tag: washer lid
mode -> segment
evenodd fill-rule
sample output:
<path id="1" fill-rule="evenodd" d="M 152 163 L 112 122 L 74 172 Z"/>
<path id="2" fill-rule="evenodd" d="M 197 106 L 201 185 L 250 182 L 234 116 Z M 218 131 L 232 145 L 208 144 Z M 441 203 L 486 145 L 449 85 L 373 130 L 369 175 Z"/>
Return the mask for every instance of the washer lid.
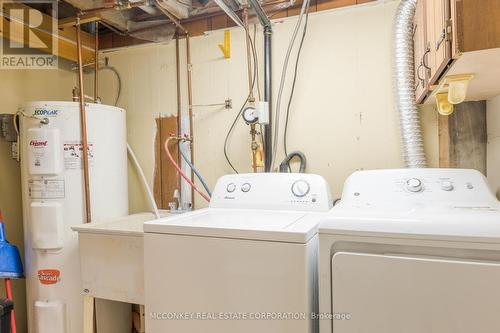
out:
<path id="1" fill-rule="evenodd" d="M 207 208 L 174 217 L 165 218 L 144 223 L 144 232 L 149 233 L 154 233 L 208 237 L 245 239 L 250 240 L 261 240 L 300 243 L 306 243 L 316 234 L 320 217 L 324 214 L 293 211 L 256 210 L 238 209 L 227 209 Z"/>

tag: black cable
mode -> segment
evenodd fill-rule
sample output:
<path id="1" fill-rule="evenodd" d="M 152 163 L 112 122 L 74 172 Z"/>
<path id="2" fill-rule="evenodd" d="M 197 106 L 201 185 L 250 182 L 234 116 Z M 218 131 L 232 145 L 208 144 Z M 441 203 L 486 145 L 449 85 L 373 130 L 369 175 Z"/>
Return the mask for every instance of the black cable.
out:
<path id="1" fill-rule="evenodd" d="M 256 67 L 257 69 L 257 64 L 256 57 L 257 57 L 255 48 L 254 43 L 249 35 L 247 35 L 252 49 L 253 57 L 253 76 L 251 89 L 241 108 L 237 114 L 226 136 L 224 144 L 224 155 L 226 160 L 234 172 L 238 174 L 238 172 L 231 162 L 227 152 L 228 144 L 230 136 L 234 129 L 253 92 L 254 87 L 255 85 L 257 72 Z"/>
<path id="2" fill-rule="evenodd" d="M 296 83 L 298 68 L 301 53 L 304 41 L 306 36 L 308 23 L 309 13 L 310 0 L 306 9 L 306 16 L 301 39 L 295 64 L 294 75 L 290 95 L 287 107 L 285 119 L 284 133 L 284 137 L 283 142 L 285 155 L 288 155 L 287 148 L 287 135 L 289 119 L 289 115 L 292 101 L 293 99 L 294 91 Z"/>

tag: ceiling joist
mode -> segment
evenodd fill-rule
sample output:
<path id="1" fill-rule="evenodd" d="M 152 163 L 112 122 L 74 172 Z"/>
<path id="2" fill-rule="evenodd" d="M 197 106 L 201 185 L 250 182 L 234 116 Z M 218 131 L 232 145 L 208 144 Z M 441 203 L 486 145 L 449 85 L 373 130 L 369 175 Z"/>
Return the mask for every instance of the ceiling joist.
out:
<path id="1" fill-rule="evenodd" d="M 0 11 L 1 25 L 0 36 L 8 40 L 24 45 L 28 43 L 31 48 L 38 48 L 42 49 L 52 41 L 56 41 L 57 45 L 54 55 L 75 62 L 77 61 L 76 37 L 76 28 L 72 26 L 67 26 L 59 27 L 58 20 L 44 13 L 39 12 L 43 19 L 40 25 L 36 27 L 30 27 L 29 22 L 25 22 L 23 17 L 14 17 L 8 13 L 13 13 L 12 9 L 24 10 L 36 10 L 21 3 L 6 3 L 4 2 Z M 85 32 L 81 32 L 82 46 L 82 55 L 84 63 L 90 62 L 94 61 L 94 48 L 95 40 L 94 36 Z M 32 31 L 36 35 L 38 39 L 33 41 L 25 37 L 24 33 L 25 29 Z"/>

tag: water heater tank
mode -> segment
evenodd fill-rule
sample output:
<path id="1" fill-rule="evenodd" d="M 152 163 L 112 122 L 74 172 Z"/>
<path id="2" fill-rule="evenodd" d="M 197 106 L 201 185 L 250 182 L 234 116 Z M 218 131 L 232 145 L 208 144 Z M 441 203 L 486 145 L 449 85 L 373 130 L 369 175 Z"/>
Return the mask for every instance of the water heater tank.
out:
<path id="1" fill-rule="evenodd" d="M 29 332 L 46 333 L 81 333 L 83 329 L 83 307 L 77 233 L 71 230 L 71 226 L 85 223 L 85 213 L 83 189 L 82 151 L 79 104 L 74 102 L 32 102 L 24 105 L 22 109 L 20 132 L 20 141 L 26 274 Z M 90 189 L 92 221 L 98 222 L 128 215 L 127 153 L 126 142 L 126 118 L 124 109 L 97 104 L 86 104 Z"/>

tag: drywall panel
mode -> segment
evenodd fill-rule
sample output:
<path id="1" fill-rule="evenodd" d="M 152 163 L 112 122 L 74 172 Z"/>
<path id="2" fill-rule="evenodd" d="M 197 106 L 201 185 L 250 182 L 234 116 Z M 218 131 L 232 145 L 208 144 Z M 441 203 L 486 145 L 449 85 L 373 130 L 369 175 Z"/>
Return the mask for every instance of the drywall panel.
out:
<path id="1" fill-rule="evenodd" d="M 492 99 L 487 102 L 487 131 L 488 135 L 487 154 L 487 177 L 492 188 L 492 189 L 500 200 L 500 96 L 495 97 L 497 98 Z"/>
<path id="2" fill-rule="evenodd" d="M 398 117 L 393 104 L 391 63 L 392 49 L 391 35 L 393 18 L 398 2 L 389 0 L 310 14 L 308 33 L 304 44 L 290 117 L 288 146 L 290 150 L 302 150 L 308 158 L 307 171 L 323 175 L 331 185 L 334 196 L 339 197 L 346 177 L 356 170 L 365 169 L 403 167 Z M 226 98 L 232 99 L 234 109 L 228 110 L 218 106 L 196 107 L 194 111 L 195 159 L 197 165 L 211 187 L 221 175 L 233 172 L 224 158 L 223 147 L 226 134 L 248 93 L 246 54 L 243 29 L 231 28 L 231 58 L 225 59 L 217 46 L 223 41 L 223 30 L 215 31 L 191 39 L 193 79 L 193 104 L 200 105 L 223 103 Z M 168 116 L 176 113 L 175 42 L 164 45 L 140 47 L 106 53 L 112 65 L 122 74 L 123 88 L 119 105 L 127 110 L 129 141 L 135 150 L 151 185 L 153 181 L 155 120 L 159 115 Z M 276 99 L 285 52 L 297 17 L 275 22 L 273 37 L 273 92 Z M 240 121 L 231 137 L 228 154 L 239 172 L 251 172 L 251 157 L 249 127 Z M 433 107 L 426 107 L 421 111 L 425 145 L 430 166 L 438 166 L 437 115 Z M 131 170 L 130 206 L 133 212 L 148 209 L 140 184 Z M 108 104 L 116 93 L 116 87 L 110 73 L 101 74 L 101 95 Z M 183 116 L 187 114 L 185 52 L 184 41 L 181 40 L 181 74 Z M 282 101 L 283 111 L 287 103 L 295 58 L 292 56 L 287 73 L 287 84 Z M 258 27 L 256 45 L 261 70 L 263 51 L 262 31 Z M 283 157 L 283 144 L 280 140 L 276 166 Z M 197 196 L 197 207 L 204 206 L 203 200 Z M 261 71 L 259 87 L 263 88 Z"/>

